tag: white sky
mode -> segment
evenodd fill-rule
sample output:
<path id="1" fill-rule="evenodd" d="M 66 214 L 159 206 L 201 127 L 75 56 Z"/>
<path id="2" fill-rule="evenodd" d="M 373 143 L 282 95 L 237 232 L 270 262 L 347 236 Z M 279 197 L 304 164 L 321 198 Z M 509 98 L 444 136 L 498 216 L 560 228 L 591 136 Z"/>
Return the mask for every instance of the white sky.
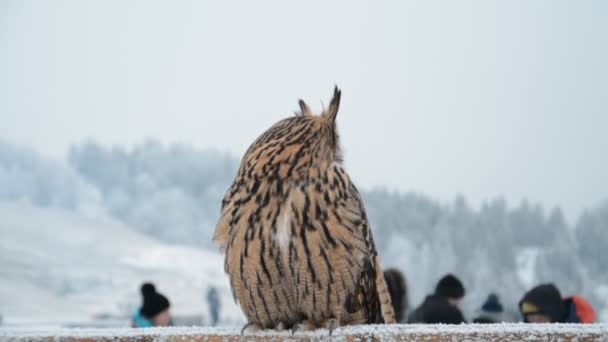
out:
<path id="1" fill-rule="evenodd" d="M 474 204 L 501 194 L 514 206 L 524 197 L 548 206 L 561 205 L 571 220 L 585 207 L 593 206 L 608 196 L 608 1 L 589 1 L 353 1 L 4 1 L 0 1 L 0 138 L 14 143 L 29 145 L 50 156 L 63 157 L 69 145 L 90 137 L 104 143 L 135 144 L 148 137 L 228 150 L 240 157 L 251 141 L 272 124 L 297 109 L 297 98 L 306 99 L 315 110 L 328 103 L 334 83 L 343 89 L 342 107 L 338 119 L 347 166 L 352 177 L 362 187 L 385 185 L 390 188 L 420 191 L 448 202 L 461 192 Z"/>

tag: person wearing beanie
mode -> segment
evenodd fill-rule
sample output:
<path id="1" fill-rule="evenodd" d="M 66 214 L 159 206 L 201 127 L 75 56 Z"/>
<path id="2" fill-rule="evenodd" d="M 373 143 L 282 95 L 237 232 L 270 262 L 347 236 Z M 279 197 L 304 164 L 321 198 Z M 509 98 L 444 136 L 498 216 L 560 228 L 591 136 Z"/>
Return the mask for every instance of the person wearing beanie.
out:
<path id="1" fill-rule="evenodd" d="M 150 283 L 144 283 L 140 290 L 143 297 L 143 305 L 132 315 L 132 327 L 136 327 L 140 328 L 144 327 L 161 326 L 168 326 L 172 325 L 171 315 L 169 311 L 170 305 L 169 300 L 163 295 L 157 292 L 155 286 Z"/>
<path id="2" fill-rule="evenodd" d="M 458 306 L 460 302 L 465 295 L 465 290 L 460 280 L 451 274 L 448 274 L 441 279 L 436 286 L 435 295 L 445 298 L 449 301 L 452 306 Z"/>
<path id="3" fill-rule="evenodd" d="M 582 297 L 577 295 L 570 296 L 564 299 L 557 287 L 553 284 L 542 284 L 535 287 L 526 293 L 519 303 L 519 308 L 525 322 L 530 323 L 590 323 L 594 322 L 596 317 L 595 312 L 589 302 Z"/>
<path id="4" fill-rule="evenodd" d="M 505 321 L 504 316 L 504 312 L 502 304 L 500 302 L 498 295 L 494 294 L 490 294 L 482 306 L 477 313 L 477 317 L 473 321 L 473 323 L 499 323 Z"/>
<path id="5" fill-rule="evenodd" d="M 418 323 L 435 324 L 439 323 L 450 324 L 458 324 L 466 322 L 462 313 L 458 307 L 462 299 L 465 295 L 465 289 L 459 279 L 449 274 L 440 279 L 436 286 L 434 294 L 427 296 L 424 301 L 410 316 L 409 323 Z"/>

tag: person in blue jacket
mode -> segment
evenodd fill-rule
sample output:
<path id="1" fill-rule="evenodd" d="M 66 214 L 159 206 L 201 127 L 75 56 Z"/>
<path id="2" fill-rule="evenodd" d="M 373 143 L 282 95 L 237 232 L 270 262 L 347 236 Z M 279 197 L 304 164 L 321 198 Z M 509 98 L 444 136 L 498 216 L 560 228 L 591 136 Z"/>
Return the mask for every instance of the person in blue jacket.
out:
<path id="1" fill-rule="evenodd" d="M 143 305 L 133 313 L 132 318 L 131 326 L 138 328 L 161 326 L 169 326 L 173 325 L 169 309 L 170 305 L 169 300 L 163 295 L 157 292 L 155 286 L 150 283 L 144 283 L 141 287 L 141 293 L 143 297 Z"/>

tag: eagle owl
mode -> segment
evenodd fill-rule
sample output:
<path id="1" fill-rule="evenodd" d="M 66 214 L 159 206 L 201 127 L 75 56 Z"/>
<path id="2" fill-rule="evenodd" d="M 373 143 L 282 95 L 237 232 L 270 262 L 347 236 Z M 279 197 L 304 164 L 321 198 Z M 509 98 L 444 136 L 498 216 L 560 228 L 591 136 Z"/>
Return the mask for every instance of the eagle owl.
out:
<path id="1" fill-rule="evenodd" d="M 393 310 L 361 196 L 343 167 L 336 125 L 341 93 L 336 86 L 330 105 L 319 115 L 314 115 L 304 101 L 299 101 L 300 111 L 294 116 L 279 121 L 255 140 L 243 156 L 236 178 L 227 191 L 222 202 L 221 215 L 214 234 L 214 242 L 225 254 L 225 270 L 229 277 L 232 293 L 251 325 L 264 329 L 298 328 L 309 329 L 324 327 L 332 329 L 340 325 L 374 323 L 391 323 L 395 322 Z"/>

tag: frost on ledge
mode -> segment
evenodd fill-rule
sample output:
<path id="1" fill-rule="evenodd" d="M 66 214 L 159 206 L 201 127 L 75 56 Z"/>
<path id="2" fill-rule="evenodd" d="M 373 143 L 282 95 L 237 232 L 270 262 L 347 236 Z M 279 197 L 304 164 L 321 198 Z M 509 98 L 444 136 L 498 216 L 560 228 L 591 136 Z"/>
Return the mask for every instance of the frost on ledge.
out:
<path id="1" fill-rule="evenodd" d="M 141 341 L 257 341 L 263 340 L 284 341 L 334 340 L 339 341 L 378 340 L 389 341 L 393 340 L 422 341 L 486 341 L 490 340 L 515 341 L 608 341 L 608 324 L 505 324 L 481 325 L 477 324 L 459 325 L 371 325 L 343 327 L 334 331 L 331 337 L 326 329 L 309 332 L 296 332 L 293 336 L 290 332 L 266 331 L 241 335 L 238 329 L 183 327 L 137 329 L 122 328 L 102 329 L 50 329 L 0 328 L 0 341 L 118 341 L 132 342 Z"/>

